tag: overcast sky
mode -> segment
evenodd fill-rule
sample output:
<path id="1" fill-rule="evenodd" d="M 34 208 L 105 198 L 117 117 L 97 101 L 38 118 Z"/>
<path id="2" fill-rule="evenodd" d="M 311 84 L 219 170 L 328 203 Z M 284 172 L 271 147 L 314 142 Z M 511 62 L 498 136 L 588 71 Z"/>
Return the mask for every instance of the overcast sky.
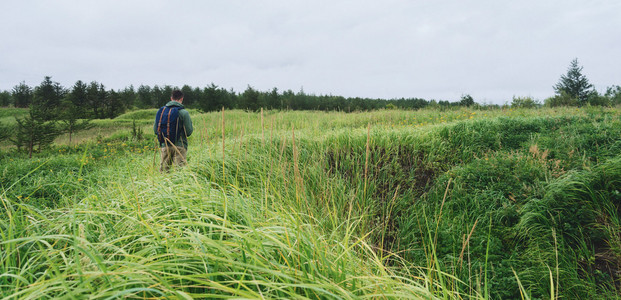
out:
<path id="1" fill-rule="evenodd" d="M 32 87 L 39 85 L 46 75 L 69 89 L 77 80 L 102 82 L 108 89 L 120 89 L 133 85 L 161 85 L 204 87 L 211 84 L 241 92 L 249 86 L 264 92 L 272 89 L 301 91 L 311 94 L 377 98 L 417 98 L 458 101 L 463 94 L 470 94 L 479 103 L 510 103 L 513 96 L 528 96 L 542 100 L 554 94 L 553 86 L 567 70 L 571 60 L 577 57 L 584 73 L 599 92 L 604 92 L 607 86 L 621 85 L 621 1 L 617 0 L 535 0 L 417 1 L 395 0 L 360 1 L 334 0 L 273 0 L 171 1 L 155 0 L 133 1 L 59 1 L 3 0 L 0 4 L 0 90 L 10 90 L 22 81 Z"/>

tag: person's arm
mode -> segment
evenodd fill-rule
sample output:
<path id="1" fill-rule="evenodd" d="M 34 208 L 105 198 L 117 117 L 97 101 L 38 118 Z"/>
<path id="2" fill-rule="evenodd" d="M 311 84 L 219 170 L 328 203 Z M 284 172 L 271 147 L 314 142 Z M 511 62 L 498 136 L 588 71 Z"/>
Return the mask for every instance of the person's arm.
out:
<path id="1" fill-rule="evenodd" d="M 153 127 L 153 131 L 156 136 L 158 135 L 157 129 L 158 125 L 158 122 L 157 113 L 156 116 Z"/>
<path id="2" fill-rule="evenodd" d="M 183 118 L 183 125 L 185 129 L 186 136 L 190 137 L 189 136 L 193 133 L 193 125 L 189 114 L 186 109 L 182 110 L 181 109 L 180 113 Z"/>

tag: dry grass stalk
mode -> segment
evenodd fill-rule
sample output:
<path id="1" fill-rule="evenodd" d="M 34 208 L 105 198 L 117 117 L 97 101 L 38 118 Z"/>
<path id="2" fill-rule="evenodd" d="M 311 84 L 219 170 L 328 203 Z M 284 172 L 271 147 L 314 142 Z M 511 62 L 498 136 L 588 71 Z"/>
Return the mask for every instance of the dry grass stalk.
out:
<path id="1" fill-rule="evenodd" d="M 225 178 L 225 134 L 225 118 L 224 107 L 222 107 L 222 174 L 224 180 Z"/>
<path id="2" fill-rule="evenodd" d="M 364 186 L 364 195 L 366 198 L 366 192 L 368 180 L 368 165 L 370 153 L 370 128 L 371 126 L 369 122 L 368 125 L 367 132 L 366 151 L 365 159 L 364 176 L 364 181 L 365 179 Z"/>
<path id="3" fill-rule="evenodd" d="M 262 144 L 265 145 L 265 138 L 264 127 L 264 123 L 263 108 L 261 108 L 261 114 L 260 112 L 261 121 L 262 137 Z"/>
<path id="4" fill-rule="evenodd" d="M 470 232 L 465 240 L 463 244 L 462 249 L 459 256 L 460 268 L 463 262 L 463 257 L 465 250 L 474 231 L 478 222 L 478 218 L 473 225 L 473 226 Z"/>
<path id="5" fill-rule="evenodd" d="M 299 167 L 299 154 L 296 147 L 295 138 L 295 130 L 293 126 L 292 129 L 292 138 L 293 156 L 294 172 L 294 176 L 296 183 L 296 198 L 298 201 L 298 205 L 299 203 L 299 194 L 304 192 L 303 191 L 303 183 L 300 172 Z"/>

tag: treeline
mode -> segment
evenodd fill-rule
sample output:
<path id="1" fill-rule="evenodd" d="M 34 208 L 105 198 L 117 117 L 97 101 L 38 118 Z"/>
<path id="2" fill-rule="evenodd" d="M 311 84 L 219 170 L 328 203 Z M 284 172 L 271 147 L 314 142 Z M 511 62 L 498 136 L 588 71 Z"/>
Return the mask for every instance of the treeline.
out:
<path id="1" fill-rule="evenodd" d="M 46 119 L 57 119 L 62 112 L 70 111 L 75 116 L 81 119 L 92 119 L 113 118 L 131 109 L 156 108 L 168 103 L 172 89 L 181 89 L 184 94 L 184 105 L 189 108 L 195 108 L 207 112 L 224 109 L 239 109 L 255 111 L 260 109 L 342 111 L 346 112 L 375 110 L 385 108 L 420 109 L 429 106 L 471 106 L 476 104 L 470 95 L 466 95 L 458 102 L 427 100 L 419 98 L 381 99 L 355 97 L 350 99 L 342 96 L 308 94 L 301 90 L 295 93 L 291 90 L 281 91 L 275 88 L 269 91 L 261 91 L 249 86 L 241 93 L 212 84 L 202 88 L 185 85 L 180 88 L 167 85 L 163 86 L 156 86 L 141 85 L 137 88 L 130 86 L 121 90 L 107 89 L 102 83 L 94 82 L 86 83 L 80 80 L 68 89 L 46 76 L 39 86 L 31 87 L 23 82 L 17 85 L 10 91 L 0 92 L 0 106 L 11 106 L 23 108 L 45 109 Z"/>
<path id="2" fill-rule="evenodd" d="M 141 85 L 137 88 L 130 86 L 120 90 L 108 89 L 101 83 L 95 81 L 88 83 L 79 80 L 71 88 L 66 88 L 46 76 L 39 86 L 31 87 L 22 82 L 9 91 L 0 92 L 0 106 L 10 106 L 42 110 L 46 120 L 61 119 L 63 114 L 69 113 L 73 117 L 80 119 L 94 119 L 113 118 L 129 110 L 161 107 L 169 101 L 172 89 L 181 89 L 184 94 L 184 105 L 188 108 L 195 108 L 207 112 L 224 109 L 238 109 L 256 111 L 262 109 L 340 111 L 350 112 L 357 111 L 367 111 L 388 108 L 414 110 L 429 107 L 469 107 L 498 108 L 500 105 L 480 105 L 468 94 L 464 95 L 456 102 L 429 100 L 418 98 L 384 99 L 307 94 L 302 90 L 295 92 L 291 90 L 281 91 L 275 88 L 269 91 L 259 91 L 249 85 L 242 93 L 220 87 L 212 83 L 204 87 L 193 87 L 186 85 L 182 87 Z M 574 58 L 566 74 L 562 75 L 558 83 L 554 85 L 555 95 L 546 99 L 542 103 L 530 97 L 514 97 L 508 105 L 515 107 L 533 108 L 541 106 L 614 106 L 621 105 L 621 87 L 616 85 L 607 88 L 604 94 L 598 93 L 582 73 L 582 68 Z"/>
<path id="3" fill-rule="evenodd" d="M 70 114 L 79 119 L 96 119 L 113 118 L 123 113 L 129 108 L 134 101 L 135 93 L 130 93 L 128 89 L 121 91 L 116 91 L 112 89 L 108 89 L 102 84 L 94 81 L 89 84 L 78 80 L 72 87 L 68 89 L 62 86 L 57 82 L 52 81 L 50 76 L 46 76 L 39 86 L 33 88 L 27 85 L 23 82 L 14 87 L 11 92 L 5 91 L 1 93 L 0 100 L 0 106 L 12 106 L 20 108 L 29 108 L 34 111 L 40 117 L 47 120 L 62 119 L 64 114 Z"/>
<path id="4" fill-rule="evenodd" d="M 384 109 L 397 109 L 414 110 L 430 107 L 438 108 L 471 107 L 482 109 L 500 108 L 500 105 L 482 105 L 475 102 L 472 96 L 465 94 L 456 102 L 429 100 L 418 98 L 384 99 L 362 98 L 346 98 L 342 96 L 306 94 L 302 89 L 297 93 L 290 90 L 282 92 L 275 88 L 269 91 L 260 91 L 250 86 L 240 93 L 220 87 L 212 83 L 202 88 L 185 85 L 180 88 L 167 85 L 163 86 L 152 86 L 142 85 L 137 88 L 130 86 L 120 90 L 108 89 L 101 83 L 95 81 L 88 83 L 79 80 L 71 88 L 65 88 L 47 76 L 37 87 L 31 87 L 22 82 L 9 91 L 0 92 L 0 106 L 7 107 L 29 108 L 27 117 L 17 118 L 14 126 L 0 123 L 0 142 L 9 139 L 16 147 L 18 151 L 25 150 L 31 156 L 33 151 L 42 149 L 50 145 L 58 135 L 68 133 L 70 142 L 73 133 L 90 127 L 90 120 L 97 119 L 113 118 L 129 110 L 161 107 L 167 103 L 173 90 L 180 89 L 184 94 L 184 105 L 188 108 L 195 108 L 207 112 L 225 109 L 238 109 L 256 111 L 261 109 L 280 110 L 310 110 L 351 112 Z M 571 64 L 567 72 L 554 87 L 556 94 L 542 103 L 529 97 L 513 97 L 511 107 L 533 108 L 544 106 L 621 106 L 621 87 L 617 86 L 608 87 L 605 94 L 598 93 L 581 72 L 576 58 Z"/>
<path id="5" fill-rule="evenodd" d="M 20 108 L 29 108 L 27 117 L 16 118 L 16 124 L 11 126 L 0 123 L 0 141 L 8 139 L 15 145 L 18 151 L 25 151 L 31 157 L 33 153 L 49 147 L 57 136 L 68 133 L 70 142 L 73 133 L 89 128 L 91 119 L 113 118 L 129 110 L 161 107 L 169 101 L 173 89 L 181 89 L 184 94 L 184 105 L 188 108 L 195 108 L 207 112 L 225 109 L 240 109 L 254 111 L 261 109 L 343 111 L 349 112 L 374 110 L 385 108 L 418 109 L 432 105 L 447 106 L 473 106 L 476 102 L 468 95 L 462 97 L 462 101 L 456 103 L 429 101 L 417 98 L 388 100 L 363 98 L 346 98 L 341 96 L 323 95 L 319 96 L 306 94 L 303 90 L 296 93 L 290 90 L 279 92 L 276 88 L 266 92 L 259 91 L 249 86 L 241 93 L 219 87 L 214 84 L 201 88 L 185 85 L 180 88 L 167 85 L 162 87 L 141 85 L 137 89 L 132 86 L 119 90 L 107 89 L 102 83 L 77 81 L 72 87 L 66 88 L 46 76 L 40 85 L 33 88 L 23 82 L 14 87 L 11 92 L 5 91 L 0 93 L 0 106 L 12 106 Z"/>

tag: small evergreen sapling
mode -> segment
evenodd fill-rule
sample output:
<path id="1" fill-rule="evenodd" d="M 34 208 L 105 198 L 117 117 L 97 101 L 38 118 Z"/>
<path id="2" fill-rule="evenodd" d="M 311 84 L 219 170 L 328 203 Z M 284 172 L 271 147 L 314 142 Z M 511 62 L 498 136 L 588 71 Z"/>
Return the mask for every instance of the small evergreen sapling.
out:
<path id="1" fill-rule="evenodd" d="M 19 150 L 24 150 L 28 152 L 29 158 L 31 158 L 36 146 L 40 152 L 40 150 L 45 148 L 52 144 L 54 140 L 61 132 L 57 127 L 56 121 L 46 121 L 35 114 L 31 111 L 28 116 L 21 118 L 16 118 L 17 125 L 13 136 L 9 138 Z"/>

